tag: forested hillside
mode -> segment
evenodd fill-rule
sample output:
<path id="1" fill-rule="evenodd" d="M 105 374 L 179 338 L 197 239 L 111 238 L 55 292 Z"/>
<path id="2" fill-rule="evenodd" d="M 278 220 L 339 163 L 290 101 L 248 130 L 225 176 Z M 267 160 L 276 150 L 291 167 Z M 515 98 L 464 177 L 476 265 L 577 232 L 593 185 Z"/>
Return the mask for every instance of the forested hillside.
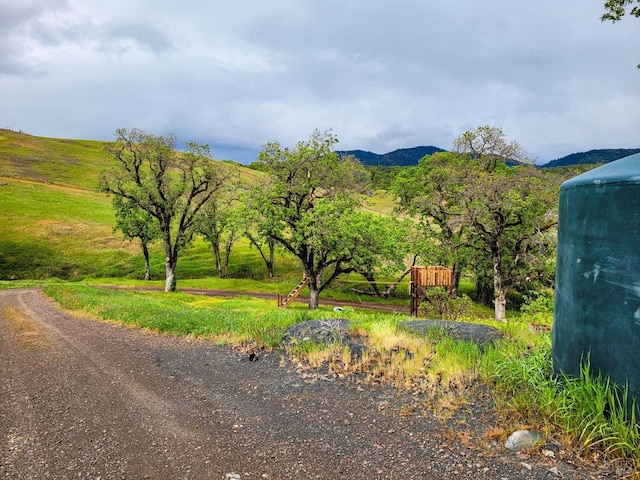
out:
<path id="1" fill-rule="evenodd" d="M 433 153 L 446 151 L 440 148 L 432 146 L 418 146 L 418 147 L 398 149 L 384 154 L 377 154 L 372 152 L 360 150 L 338 151 L 337 153 L 341 155 L 352 155 L 361 162 L 364 166 L 413 166 L 417 165 L 420 159 L 427 155 L 432 155 Z"/>
<path id="2" fill-rule="evenodd" d="M 547 163 L 541 166 L 544 168 L 567 166 L 581 164 L 601 164 L 608 163 L 633 154 L 640 152 L 640 148 L 635 149 L 602 149 L 590 150 L 586 152 L 574 153 Z"/>

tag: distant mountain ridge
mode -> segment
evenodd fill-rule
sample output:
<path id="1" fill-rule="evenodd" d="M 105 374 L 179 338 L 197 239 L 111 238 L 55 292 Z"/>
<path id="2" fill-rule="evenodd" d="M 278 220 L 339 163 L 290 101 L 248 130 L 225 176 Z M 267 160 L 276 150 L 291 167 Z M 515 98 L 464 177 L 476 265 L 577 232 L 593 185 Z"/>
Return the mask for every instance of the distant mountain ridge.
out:
<path id="1" fill-rule="evenodd" d="M 593 164 L 608 163 L 640 152 L 640 148 L 636 148 L 632 149 L 598 149 L 590 150 L 586 152 L 574 153 L 558 159 L 554 160 L 540 166 L 544 168 L 567 166 L 579 164 Z"/>
<path id="2" fill-rule="evenodd" d="M 359 150 L 338 151 L 338 155 L 352 155 L 364 165 L 369 166 L 412 166 L 417 165 L 420 159 L 427 155 L 431 155 L 437 152 L 443 152 L 446 150 L 433 146 L 418 146 L 418 147 L 398 149 L 384 154 L 377 154 L 369 151 Z"/>
<path id="3" fill-rule="evenodd" d="M 369 166 L 412 166 L 417 165 L 420 159 L 427 155 L 431 155 L 437 152 L 444 152 L 446 150 L 433 146 L 416 146 L 418 147 L 398 149 L 384 154 L 379 154 L 363 150 L 358 150 L 338 151 L 338 155 L 352 155 L 364 165 Z M 582 164 L 601 164 L 608 163 L 633 154 L 640 153 L 640 148 L 630 148 L 626 149 L 596 149 L 585 152 L 574 153 L 549 162 L 538 166 L 545 168 L 568 166 Z"/>

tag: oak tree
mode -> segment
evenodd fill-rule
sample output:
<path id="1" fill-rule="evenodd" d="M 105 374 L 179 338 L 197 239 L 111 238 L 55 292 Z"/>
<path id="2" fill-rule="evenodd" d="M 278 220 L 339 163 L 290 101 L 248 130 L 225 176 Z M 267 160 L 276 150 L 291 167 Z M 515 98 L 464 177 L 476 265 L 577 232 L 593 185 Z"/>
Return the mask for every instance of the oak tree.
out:
<path id="1" fill-rule="evenodd" d="M 280 245 L 300 260 L 304 278 L 309 278 L 309 309 L 318 308 L 319 295 L 335 278 L 349 270 L 345 265 L 353 254 L 351 242 L 357 235 L 350 222 L 351 216 L 359 204 L 357 193 L 362 190 L 368 177 L 362 165 L 351 157 L 341 157 L 331 149 L 338 141 L 331 131 L 315 131 L 308 140 L 298 142 L 295 148 L 284 148 L 277 142 L 267 143 L 260 153 L 257 167 L 269 175 L 269 182 L 254 192 L 260 216 L 266 220 L 268 235 Z"/>
<path id="2" fill-rule="evenodd" d="M 240 228 L 237 219 L 237 211 L 240 206 L 238 196 L 240 189 L 238 172 L 231 165 L 224 165 L 221 169 L 219 180 L 223 185 L 210 198 L 200 210 L 196 216 L 194 224 L 195 232 L 203 237 L 210 243 L 214 256 L 217 274 L 221 278 L 226 277 L 232 247 L 238 237 Z"/>
<path id="3" fill-rule="evenodd" d="M 407 213 L 418 214 L 425 227 L 425 234 L 432 236 L 440 248 L 441 260 L 453 267 L 457 277 L 465 266 L 474 266 L 479 280 L 483 278 L 488 267 L 492 286 L 496 320 L 505 320 L 507 293 L 551 250 L 554 237 L 549 232 L 556 223 L 556 201 L 559 184 L 526 162 L 515 166 L 507 166 L 507 160 L 525 161 L 526 157 L 516 142 L 507 142 L 501 129 L 485 126 L 467 132 L 454 141 L 457 153 L 439 153 L 422 159 L 418 167 L 411 172 L 413 178 L 398 176 L 393 189 Z"/>
<path id="4" fill-rule="evenodd" d="M 100 190 L 107 194 L 122 198 L 154 218 L 160 231 L 166 257 L 165 262 L 166 274 L 165 291 L 175 291 L 177 282 L 176 271 L 180 251 L 193 239 L 195 216 L 215 193 L 225 185 L 225 176 L 221 174 L 222 165 L 213 160 L 208 146 L 187 141 L 185 152 L 177 152 L 175 148 L 175 137 L 171 135 L 166 137 L 150 134 L 138 129 L 123 129 L 116 130 L 116 140 L 105 147 L 114 159 L 113 168 L 102 173 L 99 184 Z"/>

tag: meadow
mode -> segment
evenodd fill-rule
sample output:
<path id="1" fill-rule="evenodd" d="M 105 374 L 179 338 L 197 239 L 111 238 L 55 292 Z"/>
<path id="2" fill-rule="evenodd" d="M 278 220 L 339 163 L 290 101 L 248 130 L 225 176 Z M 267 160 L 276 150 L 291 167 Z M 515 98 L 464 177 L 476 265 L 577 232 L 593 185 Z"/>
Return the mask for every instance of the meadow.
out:
<path id="1" fill-rule="evenodd" d="M 542 431 L 547 437 L 573 447 L 582 457 L 598 462 L 621 458 L 640 468 L 640 433 L 628 395 L 604 379 L 591 375 L 586 364 L 580 379 L 554 378 L 550 358 L 552 305 L 544 295 L 520 311 L 510 311 L 508 324 L 495 324 L 492 309 L 473 304 L 459 320 L 490 325 L 500 329 L 503 338 L 483 348 L 471 342 L 456 341 L 440 331 L 420 336 L 403 328 L 404 315 L 369 311 L 361 308 L 347 309 L 338 315 L 350 321 L 350 333 L 366 346 L 364 355 L 354 358 L 345 343 L 318 345 L 305 342 L 285 346 L 282 340 L 288 326 L 308 320 L 335 318 L 337 314 L 328 306 L 312 312 L 300 303 L 283 310 L 274 301 L 245 296 L 230 298 L 134 290 L 127 287 L 163 286 L 164 255 L 158 243 L 151 246 L 151 282 L 143 282 L 144 266 L 139 246 L 113 232 L 114 217 L 110 199 L 95 191 L 99 172 L 110 164 L 100 142 L 46 139 L 0 129 L 0 264 L 0 288 L 42 285 L 45 293 L 67 310 L 101 320 L 122 323 L 173 335 L 190 336 L 241 350 L 276 349 L 307 368 L 324 369 L 335 375 L 361 374 L 373 386 L 383 383 L 416 393 L 421 402 L 454 405 L 469 401 L 476 384 L 487 386 L 505 422 L 491 434 L 503 440 L 511 431 L 526 427 Z M 228 279 L 217 278 L 211 248 L 199 239 L 183 251 L 178 266 L 178 289 L 186 287 L 286 294 L 300 279 L 299 264 L 282 250 L 276 254 L 276 279 L 269 279 L 258 253 L 245 241 L 240 241 L 232 252 Z M 362 280 L 351 274 L 321 296 L 354 301 L 366 300 L 350 290 Z M 368 210 L 389 212 L 394 204 L 385 192 L 379 192 L 366 203 Z M 409 305 L 406 279 L 390 302 L 401 307 Z M 473 285 L 464 282 L 463 291 L 470 292 Z M 118 285 L 121 289 L 106 289 L 105 285 Z M 247 169 L 246 176 L 257 174 Z"/>

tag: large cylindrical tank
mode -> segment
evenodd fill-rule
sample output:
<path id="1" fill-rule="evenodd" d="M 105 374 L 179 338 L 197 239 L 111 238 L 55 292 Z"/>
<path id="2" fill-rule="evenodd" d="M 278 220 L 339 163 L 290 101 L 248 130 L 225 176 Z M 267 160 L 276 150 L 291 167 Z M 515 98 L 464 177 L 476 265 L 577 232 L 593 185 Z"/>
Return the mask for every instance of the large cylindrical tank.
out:
<path id="1" fill-rule="evenodd" d="M 579 375 L 581 362 L 589 360 L 593 371 L 608 376 L 620 386 L 628 383 L 630 391 L 636 395 L 640 394 L 640 154 L 636 154 L 599 167 L 563 183 L 560 190 L 556 283 L 552 351 L 554 370 L 575 376 Z"/>

